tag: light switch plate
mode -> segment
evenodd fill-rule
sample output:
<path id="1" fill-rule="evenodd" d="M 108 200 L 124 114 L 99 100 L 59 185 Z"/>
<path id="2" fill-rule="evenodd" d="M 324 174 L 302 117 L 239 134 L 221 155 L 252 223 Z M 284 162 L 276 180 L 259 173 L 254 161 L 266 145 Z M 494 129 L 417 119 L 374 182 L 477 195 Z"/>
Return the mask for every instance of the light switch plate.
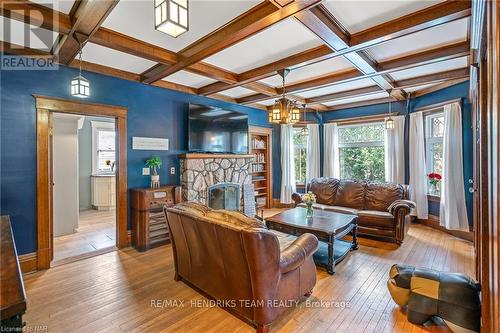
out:
<path id="1" fill-rule="evenodd" d="M 145 176 L 150 175 L 150 168 L 142 168 L 142 175 L 143 175 Z"/>
<path id="2" fill-rule="evenodd" d="M 175 167 L 171 167 L 170 169 L 170 173 L 171 175 L 175 175 Z"/>

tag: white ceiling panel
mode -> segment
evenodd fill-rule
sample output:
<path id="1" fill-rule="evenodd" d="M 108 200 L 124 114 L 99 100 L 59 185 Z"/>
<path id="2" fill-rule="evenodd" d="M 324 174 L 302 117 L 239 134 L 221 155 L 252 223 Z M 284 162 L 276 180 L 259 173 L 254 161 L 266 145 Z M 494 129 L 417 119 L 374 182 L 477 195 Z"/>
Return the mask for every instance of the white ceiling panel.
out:
<path id="1" fill-rule="evenodd" d="M 375 60 L 379 62 L 407 55 L 412 53 L 419 52 L 445 45 L 460 42 L 467 40 L 468 18 L 465 18 L 460 20 L 455 21 L 428 29 L 409 35 L 399 38 L 390 41 L 376 46 L 369 49 L 368 52 L 373 56 Z"/>
<path id="2" fill-rule="evenodd" d="M 266 100 L 258 102 L 257 104 L 260 104 L 265 106 L 269 106 L 274 104 L 276 100 L 277 99 L 268 99 L 270 100 Z"/>
<path id="3" fill-rule="evenodd" d="M 425 84 L 427 85 L 413 86 L 415 87 L 405 88 L 404 91 L 408 93 L 413 93 L 413 92 L 428 88 L 433 86 L 437 84 Z"/>
<path id="4" fill-rule="evenodd" d="M 426 0 L 422 1 L 408 0 L 394 0 L 390 1 L 370 0 L 347 0 L 343 1 L 333 0 L 326 0 L 324 3 L 327 8 L 342 24 L 352 34 L 364 30 L 377 25 L 431 6 L 443 0 Z"/>
<path id="5" fill-rule="evenodd" d="M 286 83 L 288 84 L 309 79 L 331 73 L 343 71 L 354 68 L 349 61 L 342 57 L 336 57 L 323 61 L 319 62 L 306 66 L 295 69 L 290 72 L 286 78 Z M 276 86 L 282 86 L 282 78 L 278 75 L 276 75 L 259 81 L 269 85 Z"/>
<path id="6" fill-rule="evenodd" d="M 409 69 L 397 72 L 389 73 L 395 80 L 401 80 L 420 76 L 452 70 L 467 67 L 468 64 L 467 57 L 461 57 L 463 58 L 458 58 L 441 62 L 430 64 Z"/>
<path id="7" fill-rule="evenodd" d="M 377 99 L 381 99 L 389 97 L 389 94 L 386 92 L 380 92 L 380 93 L 368 95 L 349 98 L 344 99 L 335 101 L 322 103 L 328 106 L 340 105 L 350 103 L 365 101 Z"/>
<path id="8" fill-rule="evenodd" d="M 233 88 L 220 92 L 220 94 L 230 97 L 237 98 L 252 94 L 256 93 L 255 92 L 249 89 L 242 87 L 236 87 L 234 88 Z"/>
<path id="9" fill-rule="evenodd" d="M 215 80 L 196 74 L 185 71 L 179 71 L 163 79 L 163 80 L 192 87 L 197 88 L 216 82 Z"/>
<path id="10" fill-rule="evenodd" d="M 27 25 L 19 21 L 10 19 L 0 16 L 0 37 L 3 41 L 38 50 L 50 51 L 57 37 L 57 33 L 31 25 Z"/>
<path id="11" fill-rule="evenodd" d="M 256 5 L 261 1 L 245 0 L 211 0 L 189 1 L 189 31 L 175 38 L 161 32 L 155 30 L 154 23 L 154 1 L 143 1 L 123 0 L 118 3 L 114 9 L 104 22 L 103 25 L 105 27 L 172 51 L 177 52 L 225 24 Z"/>
<path id="12" fill-rule="evenodd" d="M 371 79 L 360 79 L 358 80 L 352 81 L 339 84 L 333 85 L 311 90 L 306 91 L 294 94 L 304 98 L 308 98 L 330 94 L 345 91 L 357 89 L 375 85 Z"/>
<path id="13" fill-rule="evenodd" d="M 43 0 L 30 0 L 33 2 L 50 8 L 57 11 L 67 14 L 69 14 L 70 11 L 75 2 L 75 0 L 57 0 L 53 1 Z"/>
<path id="14" fill-rule="evenodd" d="M 148 60 L 125 53 L 108 48 L 95 44 L 89 42 L 84 46 L 82 54 L 82 60 L 114 68 L 134 73 L 141 73 L 157 63 Z"/>
<path id="15" fill-rule="evenodd" d="M 280 59 L 305 50 L 314 47 L 321 45 L 321 41 L 311 32 L 300 23 L 294 19 L 290 18 L 272 26 L 265 30 L 210 57 L 203 60 L 208 63 L 239 73 Z"/>

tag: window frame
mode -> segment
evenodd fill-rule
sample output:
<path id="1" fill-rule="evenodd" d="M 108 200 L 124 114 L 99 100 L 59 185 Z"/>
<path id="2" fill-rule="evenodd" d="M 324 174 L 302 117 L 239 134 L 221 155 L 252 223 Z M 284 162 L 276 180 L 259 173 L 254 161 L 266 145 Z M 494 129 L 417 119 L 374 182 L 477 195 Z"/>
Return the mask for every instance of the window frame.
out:
<path id="1" fill-rule="evenodd" d="M 340 155 L 341 157 L 340 150 L 342 148 L 362 148 L 369 147 L 367 148 L 376 147 L 380 147 L 384 148 L 384 155 L 385 153 L 385 138 L 380 141 L 363 142 L 351 143 L 343 143 L 337 142 L 337 153 L 339 157 L 339 179 L 348 179 L 344 178 L 340 175 L 341 170 L 340 169 Z M 360 127 L 372 125 L 376 124 L 383 125 L 385 124 L 383 119 L 380 120 L 363 122 L 352 124 L 344 124 L 346 125 L 339 124 L 337 128 L 337 138 L 341 137 L 339 131 L 344 128 L 355 127 Z M 384 163 L 385 165 L 385 158 Z"/>
<path id="2" fill-rule="evenodd" d="M 439 108 L 424 115 L 424 140 L 426 164 L 426 172 L 427 174 L 435 172 L 433 162 L 432 156 L 434 156 L 434 144 L 439 143 L 443 144 L 444 136 L 440 137 L 432 137 L 432 119 L 441 117 L 445 118 L 444 117 L 444 112 L 443 108 Z M 431 188 L 432 187 L 428 186 L 427 194 L 429 195 L 440 196 L 435 193 L 431 193 Z M 442 122 L 444 123 L 444 118 Z M 442 174 L 442 172 L 439 173 Z"/>
<path id="3" fill-rule="evenodd" d="M 298 188 L 302 188 L 306 186 L 306 181 L 305 176 L 303 181 L 300 181 L 298 177 L 299 175 L 296 175 L 295 179 L 296 185 Z M 304 150 L 304 154 L 306 158 L 306 163 L 305 167 L 307 171 L 307 139 L 306 142 L 303 146 L 303 147 L 298 149 L 301 151 Z M 301 131 L 303 127 L 307 127 L 304 125 L 294 125 L 293 127 L 294 135 L 295 137 L 295 131 Z M 294 150 L 294 171 L 295 169 L 295 161 L 297 146 L 294 142 L 293 146 Z M 301 168 L 299 165 L 299 174 L 301 173 Z M 299 155 L 299 161 L 300 159 L 301 155 L 300 157 Z"/>
<path id="4" fill-rule="evenodd" d="M 114 174 L 114 171 L 99 170 L 98 163 L 98 143 L 99 139 L 98 134 L 102 131 L 112 132 L 116 133 L 116 127 L 114 122 L 91 121 L 92 134 L 91 138 L 92 158 L 92 174 L 95 175 L 110 174 Z M 116 159 L 116 135 L 115 137 L 115 144 L 114 151 Z"/>

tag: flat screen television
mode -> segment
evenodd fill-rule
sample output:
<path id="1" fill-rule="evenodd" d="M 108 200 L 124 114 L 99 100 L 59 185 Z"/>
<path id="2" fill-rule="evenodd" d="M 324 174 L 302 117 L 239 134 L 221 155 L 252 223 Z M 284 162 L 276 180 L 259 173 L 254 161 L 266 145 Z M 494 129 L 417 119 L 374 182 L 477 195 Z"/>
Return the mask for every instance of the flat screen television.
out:
<path id="1" fill-rule="evenodd" d="M 209 106 L 189 104 L 188 127 L 189 137 L 188 139 L 190 152 L 216 153 L 239 154 L 248 154 L 248 117 L 246 114 Z"/>

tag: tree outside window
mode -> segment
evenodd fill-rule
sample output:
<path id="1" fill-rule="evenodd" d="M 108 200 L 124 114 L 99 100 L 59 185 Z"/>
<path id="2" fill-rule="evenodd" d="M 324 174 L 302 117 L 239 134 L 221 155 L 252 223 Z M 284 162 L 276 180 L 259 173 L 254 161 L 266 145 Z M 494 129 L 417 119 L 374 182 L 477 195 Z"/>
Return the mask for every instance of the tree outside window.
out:
<path id="1" fill-rule="evenodd" d="M 385 181 L 385 152 L 384 143 L 385 127 L 383 122 L 372 123 L 339 126 L 338 131 L 340 174 L 340 179 L 350 179 L 376 181 Z"/>
<path id="2" fill-rule="evenodd" d="M 300 127 L 294 127 L 293 133 L 294 155 L 294 164 L 296 180 L 296 184 L 300 185 L 304 185 L 306 181 L 306 163 L 307 157 L 306 159 L 307 153 L 307 136 L 302 133 Z"/>

